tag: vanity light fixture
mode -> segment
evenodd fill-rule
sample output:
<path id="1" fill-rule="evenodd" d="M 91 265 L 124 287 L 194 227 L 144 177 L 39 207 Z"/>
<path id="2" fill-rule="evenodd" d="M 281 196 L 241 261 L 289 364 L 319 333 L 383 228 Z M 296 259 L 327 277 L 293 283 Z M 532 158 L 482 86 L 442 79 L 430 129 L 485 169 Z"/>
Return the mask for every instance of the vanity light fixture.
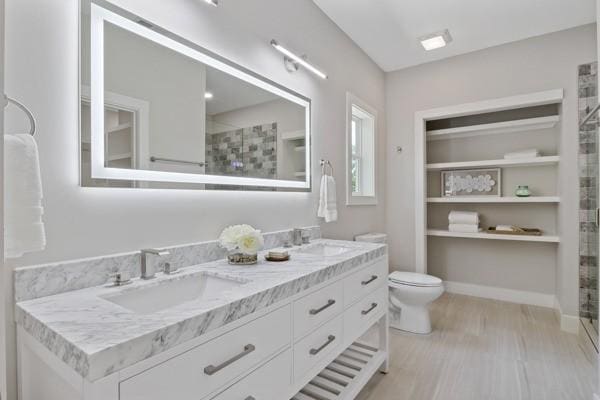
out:
<path id="1" fill-rule="evenodd" d="M 209 92 L 205 92 L 204 98 L 207 100 L 213 99 L 214 96 L 213 93 Z"/>
<path id="2" fill-rule="evenodd" d="M 213 6 L 217 7 L 219 3 L 218 0 L 203 0 L 207 3 Z"/>
<path id="3" fill-rule="evenodd" d="M 428 51 L 444 47 L 453 40 L 449 32 L 446 28 L 446 30 L 439 32 L 433 33 L 419 38 L 422 45 L 425 50 Z"/>
<path id="4" fill-rule="evenodd" d="M 275 40 L 271 40 L 271 45 L 278 51 L 284 55 L 284 61 L 287 69 L 291 72 L 297 71 L 300 65 L 304 67 L 316 75 L 323 79 L 327 79 L 328 78 L 327 74 L 317 68 L 311 64 L 307 62 L 307 56 L 299 56 L 295 54 L 281 45 Z"/>

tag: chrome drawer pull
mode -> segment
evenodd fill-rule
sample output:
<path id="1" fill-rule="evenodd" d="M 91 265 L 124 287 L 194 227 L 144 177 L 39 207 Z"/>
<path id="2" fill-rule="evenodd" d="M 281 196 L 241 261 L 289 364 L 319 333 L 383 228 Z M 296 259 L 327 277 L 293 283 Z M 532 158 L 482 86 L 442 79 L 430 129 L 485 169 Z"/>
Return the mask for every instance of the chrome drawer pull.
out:
<path id="1" fill-rule="evenodd" d="M 311 309 L 309 312 L 310 315 L 316 315 L 330 307 L 336 303 L 336 301 L 332 299 L 328 300 L 327 304 L 317 309 Z"/>
<path id="2" fill-rule="evenodd" d="M 378 276 L 374 275 L 372 275 L 370 279 L 361 282 L 362 285 L 365 286 L 371 283 L 377 279 L 378 279 Z"/>
<path id="3" fill-rule="evenodd" d="M 378 305 L 377 303 L 372 303 L 370 308 L 366 310 L 362 311 L 362 315 L 366 315 L 368 314 L 375 309 Z"/>
<path id="4" fill-rule="evenodd" d="M 244 347 L 244 351 L 237 355 L 217 366 L 211 365 L 204 368 L 204 373 L 208 375 L 213 375 L 223 369 L 235 362 L 255 351 L 255 345 L 249 344 Z"/>
<path id="5" fill-rule="evenodd" d="M 311 349 L 310 352 L 311 355 L 316 355 L 319 353 L 334 341 L 335 341 L 336 337 L 332 335 L 329 335 L 328 338 L 327 342 L 323 344 L 323 345 L 316 349 Z"/>
<path id="6" fill-rule="evenodd" d="M 256 400 L 255 397 L 251 396 L 247 396 L 249 397 L 245 398 L 245 400 Z"/>

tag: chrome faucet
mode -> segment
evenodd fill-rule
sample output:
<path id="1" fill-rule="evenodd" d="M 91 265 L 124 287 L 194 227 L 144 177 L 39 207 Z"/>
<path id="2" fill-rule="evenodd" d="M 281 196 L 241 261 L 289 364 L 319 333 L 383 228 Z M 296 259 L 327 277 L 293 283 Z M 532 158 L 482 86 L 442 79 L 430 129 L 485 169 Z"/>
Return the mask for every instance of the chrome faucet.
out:
<path id="1" fill-rule="evenodd" d="M 146 280 L 154 278 L 157 270 L 156 266 L 157 258 L 163 257 L 168 255 L 171 253 L 165 250 L 149 249 L 142 249 L 141 252 L 141 278 Z"/>

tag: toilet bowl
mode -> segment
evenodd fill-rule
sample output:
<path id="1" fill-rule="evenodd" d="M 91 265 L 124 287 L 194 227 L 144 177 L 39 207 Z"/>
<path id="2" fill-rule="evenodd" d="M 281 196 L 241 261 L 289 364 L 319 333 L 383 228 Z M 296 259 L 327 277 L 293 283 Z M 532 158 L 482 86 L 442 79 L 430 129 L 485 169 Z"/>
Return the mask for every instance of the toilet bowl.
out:
<path id="1" fill-rule="evenodd" d="M 419 334 L 428 334 L 432 332 L 430 317 L 428 308 L 429 304 L 441 296 L 444 291 L 442 280 L 434 276 L 410 272 L 406 272 L 396 271 L 391 273 L 388 278 L 390 305 L 390 327 L 404 331 Z"/>

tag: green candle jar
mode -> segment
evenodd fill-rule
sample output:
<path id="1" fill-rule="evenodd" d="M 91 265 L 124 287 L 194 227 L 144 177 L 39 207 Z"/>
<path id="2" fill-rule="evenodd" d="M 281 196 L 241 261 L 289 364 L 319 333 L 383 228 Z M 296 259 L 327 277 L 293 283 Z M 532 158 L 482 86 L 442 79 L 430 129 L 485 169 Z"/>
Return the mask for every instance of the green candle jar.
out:
<path id="1" fill-rule="evenodd" d="M 528 185 L 518 185 L 516 189 L 515 193 L 517 197 L 529 197 L 531 196 L 531 192 L 529 189 Z"/>

